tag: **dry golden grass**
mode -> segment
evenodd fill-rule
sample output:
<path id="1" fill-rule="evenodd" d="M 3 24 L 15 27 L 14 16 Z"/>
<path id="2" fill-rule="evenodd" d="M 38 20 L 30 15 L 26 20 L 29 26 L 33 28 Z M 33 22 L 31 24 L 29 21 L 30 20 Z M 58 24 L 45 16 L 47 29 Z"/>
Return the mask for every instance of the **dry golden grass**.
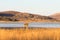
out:
<path id="1" fill-rule="evenodd" d="M 28 28 L 30 29 L 20 28 L 19 29 L 17 28 L 13 29 L 0 29 L 0 40 L 60 40 L 60 29 L 58 28 L 52 29 L 51 27 L 50 29 L 48 28 L 49 29 L 45 28 Z"/>

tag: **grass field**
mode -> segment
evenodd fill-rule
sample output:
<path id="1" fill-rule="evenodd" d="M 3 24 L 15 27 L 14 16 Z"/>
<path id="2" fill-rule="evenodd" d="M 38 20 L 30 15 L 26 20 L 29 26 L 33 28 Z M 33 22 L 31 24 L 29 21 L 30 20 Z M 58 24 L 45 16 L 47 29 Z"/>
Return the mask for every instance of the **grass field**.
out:
<path id="1" fill-rule="evenodd" d="M 10 29 L 0 28 L 0 40 L 60 40 L 60 28 L 54 28 L 56 29 L 50 28 L 27 28 L 29 29 L 22 28 L 18 28 Z"/>

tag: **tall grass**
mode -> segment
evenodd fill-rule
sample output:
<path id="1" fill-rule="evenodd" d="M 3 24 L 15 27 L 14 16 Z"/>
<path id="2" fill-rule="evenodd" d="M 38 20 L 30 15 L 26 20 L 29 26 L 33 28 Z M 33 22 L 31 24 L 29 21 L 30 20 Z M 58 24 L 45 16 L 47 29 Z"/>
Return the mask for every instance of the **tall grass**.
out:
<path id="1" fill-rule="evenodd" d="M 60 29 L 58 28 L 53 29 L 51 28 L 32 28 L 24 29 L 26 28 L 21 28 L 17 29 L 19 28 L 11 29 L 6 29 L 2 28 L 4 29 L 0 29 L 0 40 L 60 40 Z"/>

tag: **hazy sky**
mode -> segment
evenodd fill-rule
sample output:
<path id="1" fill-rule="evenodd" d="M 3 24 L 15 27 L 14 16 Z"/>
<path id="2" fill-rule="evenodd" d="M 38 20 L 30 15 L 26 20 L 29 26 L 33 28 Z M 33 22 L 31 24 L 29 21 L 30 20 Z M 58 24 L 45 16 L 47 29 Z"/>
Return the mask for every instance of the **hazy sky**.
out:
<path id="1" fill-rule="evenodd" d="M 0 11 L 13 10 L 17 11 L 26 12 L 37 14 L 46 15 L 50 15 L 57 12 L 60 12 L 60 0 L 0 0 Z"/>

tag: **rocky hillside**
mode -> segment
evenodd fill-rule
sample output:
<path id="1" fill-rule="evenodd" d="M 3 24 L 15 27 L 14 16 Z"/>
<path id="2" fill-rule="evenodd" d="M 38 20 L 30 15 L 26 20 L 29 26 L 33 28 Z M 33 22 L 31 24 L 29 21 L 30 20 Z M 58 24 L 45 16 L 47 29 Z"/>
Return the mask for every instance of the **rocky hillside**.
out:
<path id="1" fill-rule="evenodd" d="M 59 20 L 57 20 L 54 18 L 47 16 L 38 15 L 34 14 L 26 13 L 14 11 L 3 11 L 5 12 L 0 12 L 0 21 L 20 21 L 29 22 L 33 22 L 31 21 L 36 22 L 59 22 Z"/>

